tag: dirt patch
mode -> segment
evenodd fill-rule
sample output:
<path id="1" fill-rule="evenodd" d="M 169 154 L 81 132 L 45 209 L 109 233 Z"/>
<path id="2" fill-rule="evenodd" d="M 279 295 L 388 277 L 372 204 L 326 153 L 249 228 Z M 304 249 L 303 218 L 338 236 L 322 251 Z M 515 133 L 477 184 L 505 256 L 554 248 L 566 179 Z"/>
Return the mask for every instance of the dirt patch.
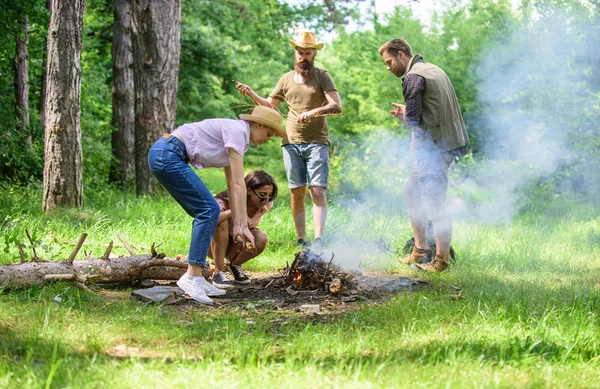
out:
<path id="1" fill-rule="evenodd" d="M 383 301 L 396 294 L 416 291 L 430 286 L 427 282 L 402 276 L 376 273 L 364 274 L 356 278 L 356 287 L 339 294 L 331 294 L 321 289 L 303 290 L 298 290 L 291 288 L 281 288 L 273 286 L 273 278 L 280 275 L 277 273 L 252 273 L 252 283 L 248 285 L 239 285 L 234 289 L 227 290 L 227 294 L 221 297 L 214 297 L 212 306 L 201 306 L 222 311 L 241 309 L 255 311 L 282 311 L 305 312 L 310 314 L 335 311 L 343 311 L 356 306 L 361 302 L 376 303 Z M 128 290 L 107 287 L 100 288 L 99 293 L 108 300 L 131 298 Z M 195 301 L 188 299 L 168 308 L 187 310 L 197 305 Z M 164 285 L 176 286 L 174 282 L 158 281 L 157 284 Z"/>

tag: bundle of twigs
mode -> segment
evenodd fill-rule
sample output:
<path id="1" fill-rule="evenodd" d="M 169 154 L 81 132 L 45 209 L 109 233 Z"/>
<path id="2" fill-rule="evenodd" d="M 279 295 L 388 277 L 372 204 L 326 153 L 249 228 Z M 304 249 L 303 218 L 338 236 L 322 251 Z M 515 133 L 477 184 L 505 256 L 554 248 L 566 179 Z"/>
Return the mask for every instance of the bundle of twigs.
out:
<path id="1" fill-rule="evenodd" d="M 340 293 L 345 288 L 354 288 L 356 283 L 355 278 L 355 274 L 345 272 L 333 263 L 334 253 L 329 260 L 322 259 L 323 253 L 317 254 L 309 250 L 305 250 L 297 253 L 294 260 L 291 265 L 283 269 L 280 286 L 285 287 L 291 287 L 296 290 L 301 289 L 321 289 L 334 294 Z"/>

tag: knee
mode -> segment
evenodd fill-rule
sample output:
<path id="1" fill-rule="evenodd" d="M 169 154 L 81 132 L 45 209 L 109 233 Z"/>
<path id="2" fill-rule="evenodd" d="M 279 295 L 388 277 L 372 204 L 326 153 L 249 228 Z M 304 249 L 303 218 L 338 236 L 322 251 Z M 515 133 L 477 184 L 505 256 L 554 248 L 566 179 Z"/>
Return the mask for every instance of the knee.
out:
<path id="1" fill-rule="evenodd" d="M 326 204 L 326 189 L 322 187 L 311 187 L 311 196 L 315 204 L 322 205 Z"/>
<path id="2" fill-rule="evenodd" d="M 228 233 L 229 227 L 229 221 L 226 219 L 219 223 L 218 223 L 216 231 L 216 233 Z"/>
<path id="3" fill-rule="evenodd" d="M 304 201 L 304 198 L 306 194 L 305 187 L 301 187 L 299 188 L 295 188 L 291 189 L 291 195 L 293 200 L 296 201 L 300 201 L 300 202 Z"/>
<path id="4" fill-rule="evenodd" d="M 268 238 L 265 232 L 261 231 L 258 231 L 255 235 L 255 246 L 257 253 L 258 254 L 262 253 L 265 249 L 267 245 L 268 241 Z"/>
<path id="5" fill-rule="evenodd" d="M 417 200 L 418 195 L 413 186 L 411 185 L 406 185 L 403 190 L 402 194 L 405 202 L 408 207 L 410 207 L 416 203 L 416 198 Z"/>
<path id="6" fill-rule="evenodd" d="M 197 211 L 195 219 L 205 220 L 209 220 L 216 222 L 217 224 L 220 213 L 220 207 L 214 198 L 213 201 L 208 203 L 206 207 Z"/>

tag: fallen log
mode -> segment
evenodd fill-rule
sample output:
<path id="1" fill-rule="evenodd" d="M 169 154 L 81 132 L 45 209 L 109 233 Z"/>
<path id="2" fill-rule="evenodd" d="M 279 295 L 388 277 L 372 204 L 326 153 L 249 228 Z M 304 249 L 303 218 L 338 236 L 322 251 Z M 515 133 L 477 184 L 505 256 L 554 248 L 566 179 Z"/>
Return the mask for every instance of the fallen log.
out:
<path id="1" fill-rule="evenodd" d="M 115 258 L 99 258 L 74 261 L 66 260 L 18 263 L 7 265 L 0 265 L 0 287 L 25 287 L 59 280 L 76 282 L 80 284 L 93 283 L 112 283 L 129 282 L 144 279 L 169 280 L 177 280 L 184 274 L 187 268 L 187 260 L 182 258 L 161 258 L 149 254 Z"/>

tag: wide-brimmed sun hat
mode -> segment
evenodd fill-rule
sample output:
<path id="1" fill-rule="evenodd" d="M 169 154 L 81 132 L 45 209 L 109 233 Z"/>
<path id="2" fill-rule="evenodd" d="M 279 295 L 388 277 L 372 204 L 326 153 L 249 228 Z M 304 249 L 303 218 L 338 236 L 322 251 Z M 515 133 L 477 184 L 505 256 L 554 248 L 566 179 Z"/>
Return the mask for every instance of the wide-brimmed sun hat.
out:
<path id="1" fill-rule="evenodd" d="M 298 47 L 303 48 L 309 48 L 319 50 L 325 45 L 322 43 L 317 43 L 316 37 L 314 33 L 309 31 L 303 31 L 298 34 L 296 41 L 290 39 L 289 42 L 294 49 Z"/>
<path id="2" fill-rule="evenodd" d="M 282 117 L 275 109 L 260 105 L 255 107 L 254 108 L 251 114 L 239 114 L 240 119 L 250 121 L 256 122 L 264 125 L 276 131 L 277 135 L 283 138 L 287 137 L 285 130 L 281 126 Z"/>

